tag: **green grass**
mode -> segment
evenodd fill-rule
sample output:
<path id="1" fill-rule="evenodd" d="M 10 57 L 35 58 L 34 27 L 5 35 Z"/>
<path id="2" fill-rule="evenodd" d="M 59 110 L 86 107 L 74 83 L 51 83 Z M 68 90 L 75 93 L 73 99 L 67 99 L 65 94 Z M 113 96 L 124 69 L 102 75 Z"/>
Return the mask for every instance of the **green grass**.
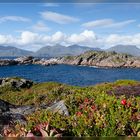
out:
<path id="1" fill-rule="evenodd" d="M 31 88 L 27 89 L 16 90 L 11 88 L 7 86 L 0 88 L 0 98 L 13 104 L 20 105 L 29 105 L 34 104 L 32 105 L 38 106 L 41 104 L 50 104 L 55 101 L 64 100 L 70 114 L 71 115 L 67 117 L 60 114 L 42 110 L 36 112 L 28 116 L 26 116 L 28 121 L 27 128 L 30 128 L 37 123 L 48 121 L 53 127 L 64 130 L 64 135 L 75 136 L 120 136 L 124 135 L 137 136 L 140 131 L 140 120 L 138 117 L 140 114 L 140 99 L 139 95 L 135 96 L 128 96 L 124 95 L 118 96 L 108 94 L 111 90 L 113 92 L 116 87 L 120 88 L 124 86 L 131 86 L 132 90 L 134 85 L 139 87 L 140 83 L 136 81 L 126 80 L 120 80 L 113 83 L 104 83 L 93 86 L 85 87 L 76 87 L 58 83 L 50 82 L 46 83 L 34 84 Z M 122 105 L 120 101 L 124 99 L 127 101 L 127 105 Z M 129 95 L 129 89 L 128 92 Z M 133 90 L 130 91 L 133 92 Z"/>

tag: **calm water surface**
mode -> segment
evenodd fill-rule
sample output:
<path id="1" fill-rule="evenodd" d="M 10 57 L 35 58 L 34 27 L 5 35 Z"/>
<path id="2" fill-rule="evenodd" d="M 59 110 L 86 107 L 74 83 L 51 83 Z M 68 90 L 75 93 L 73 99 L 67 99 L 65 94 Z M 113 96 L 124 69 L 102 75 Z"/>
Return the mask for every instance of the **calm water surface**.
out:
<path id="1" fill-rule="evenodd" d="M 104 82 L 111 82 L 120 79 L 131 79 L 140 81 L 140 69 L 135 69 L 127 68 L 129 69 L 123 68 L 119 69 L 119 68 L 108 69 L 102 68 L 97 68 L 84 66 L 80 66 L 60 65 L 49 66 L 33 65 L 21 65 L 19 66 L 6 66 L 0 67 L 0 77 L 9 77 L 16 76 L 25 78 L 38 82 L 44 82 L 51 81 L 63 83 L 72 85 L 81 86 L 85 86 L 92 85 Z"/>

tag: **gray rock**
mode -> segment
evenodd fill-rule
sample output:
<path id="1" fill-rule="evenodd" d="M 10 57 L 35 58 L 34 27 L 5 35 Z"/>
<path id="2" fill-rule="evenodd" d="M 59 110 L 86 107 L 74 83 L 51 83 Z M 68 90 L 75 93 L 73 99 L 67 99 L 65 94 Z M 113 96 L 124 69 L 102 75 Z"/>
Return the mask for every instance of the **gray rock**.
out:
<path id="1" fill-rule="evenodd" d="M 36 108 L 33 106 L 18 106 L 20 107 L 9 108 L 9 112 L 17 114 L 18 113 L 24 115 L 33 114 L 31 113 L 35 112 Z"/>
<path id="2" fill-rule="evenodd" d="M 21 124 L 26 124 L 26 118 L 23 116 L 26 115 L 33 113 L 35 111 L 35 107 L 29 106 L 21 106 L 13 105 L 7 102 L 0 99 L 0 133 L 2 129 L 7 125 L 11 125 L 17 123 L 17 122 Z"/>
<path id="3" fill-rule="evenodd" d="M 69 116 L 69 113 L 67 107 L 65 105 L 63 100 L 60 101 L 55 103 L 49 107 L 47 109 L 53 112 L 57 112 L 63 115 L 68 116 Z"/>
<path id="4" fill-rule="evenodd" d="M 18 112 L 18 110 L 14 112 L 15 111 L 10 111 L 15 108 L 15 109 L 19 106 L 13 105 L 5 101 L 0 99 L 0 133 L 1 131 L 6 125 L 10 125 L 14 123 L 19 122 L 21 124 L 25 124 L 26 122 L 26 120 L 23 114 L 20 114 L 20 112 Z"/>
<path id="5" fill-rule="evenodd" d="M 53 58 L 52 58 L 48 60 L 46 59 L 42 59 L 34 62 L 33 64 L 38 64 L 46 66 L 54 65 L 58 64 L 58 60 Z"/>
<path id="6" fill-rule="evenodd" d="M 10 111 L 10 107 L 11 108 L 17 107 L 16 106 L 9 103 L 5 101 L 0 99 L 0 108 L 1 112 L 6 112 Z"/>
<path id="7" fill-rule="evenodd" d="M 26 124 L 26 120 L 25 115 L 31 114 L 35 112 L 36 110 L 40 109 L 49 110 L 53 112 L 57 112 L 63 115 L 68 116 L 69 116 L 69 113 L 67 107 L 65 105 L 63 100 L 57 102 L 52 104 L 52 105 L 49 106 L 44 104 L 45 105 L 42 105 L 38 107 L 28 105 L 24 106 L 13 105 L 5 101 L 0 99 L 0 132 L 1 134 L 1 130 L 7 125 L 11 125 L 14 124 L 18 122 L 18 123 L 26 125 L 24 124 Z"/>
<path id="8" fill-rule="evenodd" d="M 29 80 L 17 78 L 0 78 L 0 87 L 3 86 L 4 86 L 8 85 L 14 88 L 18 88 L 16 89 L 23 88 L 30 88 L 33 84 L 33 82 Z"/>
<path id="9" fill-rule="evenodd" d="M 6 125 L 19 122 L 21 124 L 26 124 L 26 119 L 22 114 L 16 113 L 6 112 L 0 115 L 0 125 Z"/>
<path id="10" fill-rule="evenodd" d="M 21 124 L 26 125 L 27 121 L 26 123 L 26 119 L 22 114 L 18 114 L 17 112 L 17 114 L 6 112 L 1 114 L 0 115 L 0 132 L 1 134 L 3 130 L 8 124 L 8 126 L 13 125 L 17 123 L 21 123 L 19 124 L 23 125 Z"/>
<path id="11" fill-rule="evenodd" d="M 22 56 L 24 57 L 20 57 L 14 60 L 16 61 L 17 62 L 19 63 L 17 64 L 32 64 L 34 57 L 30 56 Z"/>

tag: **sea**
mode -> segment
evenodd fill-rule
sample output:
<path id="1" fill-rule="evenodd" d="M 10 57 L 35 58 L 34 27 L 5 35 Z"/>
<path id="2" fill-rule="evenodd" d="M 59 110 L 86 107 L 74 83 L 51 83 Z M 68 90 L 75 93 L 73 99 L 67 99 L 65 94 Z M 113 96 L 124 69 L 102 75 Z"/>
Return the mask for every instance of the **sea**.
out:
<path id="1" fill-rule="evenodd" d="M 16 65 L 14 66 L 4 66 L 0 67 L 0 77 L 18 77 L 25 78 L 31 80 L 35 82 L 50 82 L 50 81 L 62 83 L 77 86 L 86 86 L 93 85 L 105 82 L 113 82 L 113 81 L 125 79 L 134 80 L 140 81 L 140 69 L 136 68 L 100 68 L 84 66 L 63 65 L 41 66 L 43 65 Z"/>

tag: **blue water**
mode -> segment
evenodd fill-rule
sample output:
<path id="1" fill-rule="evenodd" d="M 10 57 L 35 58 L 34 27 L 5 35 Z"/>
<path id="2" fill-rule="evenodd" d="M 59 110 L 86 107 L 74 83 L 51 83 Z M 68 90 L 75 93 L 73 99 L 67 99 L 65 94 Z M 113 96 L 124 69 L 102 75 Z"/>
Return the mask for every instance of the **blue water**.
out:
<path id="1" fill-rule="evenodd" d="M 16 76 L 25 78 L 38 82 L 42 82 L 53 81 L 67 84 L 79 86 L 85 86 L 92 85 L 104 82 L 111 82 L 120 79 L 131 79 L 140 81 L 140 69 L 120 68 L 122 69 L 116 68 L 110 69 L 100 68 L 96 68 L 83 66 L 79 66 L 61 65 L 48 66 L 32 65 L 21 65 L 19 66 L 4 66 L 0 67 L 0 77 L 7 77 Z"/>

